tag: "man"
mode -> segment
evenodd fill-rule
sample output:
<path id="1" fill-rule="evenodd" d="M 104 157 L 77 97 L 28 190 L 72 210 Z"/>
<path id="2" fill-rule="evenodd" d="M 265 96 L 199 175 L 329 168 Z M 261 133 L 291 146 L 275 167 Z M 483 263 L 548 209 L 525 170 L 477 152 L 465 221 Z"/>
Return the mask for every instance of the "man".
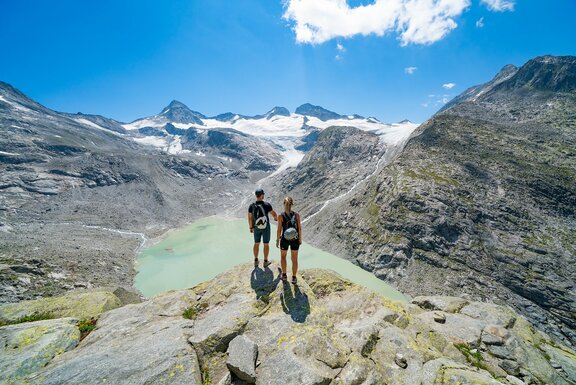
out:
<path id="1" fill-rule="evenodd" d="M 254 247 L 253 245 L 254 263 L 255 267 L 257 267 L 259 262 L 258 258 L 260 242 L 263 240 L 264 246 L 264 261 L 263 266 L 266 267 L 272 263 L 268 259 L 270 235 L 271 234 L 270 225 L 268 214 L 271 213 L 275 221 L 277 221 L 277 215 L 270 203 L 264 201 L 264 190 L 260 188 L 255 191 L 256 198 L 256 202 L 251 204 L 248 210 L 248 220 L 250 231 L 254 236 Z"/>

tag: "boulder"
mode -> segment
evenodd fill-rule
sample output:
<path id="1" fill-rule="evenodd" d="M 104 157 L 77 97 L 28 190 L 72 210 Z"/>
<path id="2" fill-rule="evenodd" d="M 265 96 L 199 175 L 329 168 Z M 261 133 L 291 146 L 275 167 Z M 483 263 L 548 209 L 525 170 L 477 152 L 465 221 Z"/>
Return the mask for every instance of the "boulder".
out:
<path id="1" fill-rule="evenodd" d="M 445 312 L 452 313 L 456 313 L 470 302 L 466 300 L 458 297 L 446 296 L 420 296 L 412 299 L 411 303 L 415 304 L 423 309 L 428 310 L 439 310 Z"/>
<path id="2" fill-rule="evenodd" d="M 64 319 L 46 320 L 19 324 L 0 327 L 0 384 L 13 384 L 20 383 L 26 376 L 39 370 L 45 366 L 57 356 L 76 347 L 80 338 L 80 332 L 76 324 L 78 320 L 71 318 L 62 318 Z"/>
<path id="3" fill-rule="evenodd" d="M 227 365 L 231 372 L 235 374 L 239 378 L 249 383 L 256 383 L 256 373 L 255 369 L 258 352 L 258 347 L 254 342 L 244 335 L 239 335 L 230 342 L 228 349 L 228 356 Z"/>
<path id="4" fill-rule="evenodd" d="M 485 322 L 459 314 L 445 314 L 446 318 L 444 323 L 435 322 L 435 316 L 434 312 L 426 312 L 415 316 L 415 322 L 419 322 L 428 326 L 428 328 L 444 336 L 454 343 L 465 343 L 474 346 L 478 346 L 483 331 L 486 325 Z"/>
<path id="5" fill-rule="evenodd" d="M 333 384 L 344 385 L 353 385 L 357 384 L 374 385 L 384 383 L 382 378 L 375 369 L 375 365 L 373 361 L 364 357 L 360 354 L 354 352 L 350 356 L 348 362 L 339 375 L 334 379 Z"/>
<path id="6" fill-rule="evenodd" d="M 461 308 L 460 313 L 468 316 L 472 318 L 478 319 L 490 324 L 501 326 L 508 328 L 512 327 L 517 317 L 513 310 L 507 307 L 497 305 L 489 303 L 473 302 Z"/>
<path id="7" fill-rule="evenodd" d="M 63 354 L 44 368 L 30 377 L 30 382 L 51 385 L 67 383 L 88 384 L 102 383 L 119 384 L 161 383 L 202 385 L 202 381 L 198 359 L 194 350 L 186 341 L 193 322 L 182 317 L 183 312 L 188 303 L 182 299 L 196 297 L 191 291 L 175 291 L 152 299 L 141 304 L 134 304 L 110 311 L 102 315 L 97 324 L 97 328 L 93 331 L 72 351 Z"/>
<path id="8" fill-rule="evenodd" d="M 54 318 L 72 317 L 82 319 L 94 318 L 107 311 L 121 306 L 121 301 L 113 293 L 105 291 L 74 291 L 60 297 L 44 298 L 35 300 L 23 301 L 15 303 L 0 305 L 0 321 L 14 321 L 26 316 L 49 313 Z"/>
<path id="9" fill-rule="evenodd" d="M 255 384 L 259 385 L 328 385 L 335 374 L 314 368 L 314 363 L 307 360 L 303 357 L 298 357 L 293 353 L 286 349 L 284 350 L 279 350 L 264 360 L 259 368 L 258 378 Z"/>
<path id="10" fill-rule="evenodd" d="M 500 326 L 494 325 L 487 325 L 484 329 L 482 333 L 481 340 L 484 344 L 489 345 L 503 345 L 506 340 L 510 337 L 509 331 L 505 328 Z"/>

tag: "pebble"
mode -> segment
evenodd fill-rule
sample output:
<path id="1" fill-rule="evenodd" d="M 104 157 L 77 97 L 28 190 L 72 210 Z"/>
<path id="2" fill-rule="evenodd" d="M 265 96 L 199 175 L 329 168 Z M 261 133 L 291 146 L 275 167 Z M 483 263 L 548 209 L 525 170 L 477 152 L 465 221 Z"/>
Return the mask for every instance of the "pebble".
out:
<path id="1" fill-rule="evenodd" d="M 446 317 L 443 313 L 439 312 L 434 312 L 434 321 L 438 323 L 444 324 L 446 321 Z"/>
<path id="2" fill-rule="evenodd" d="M 397 353 L 395 357 L 395 363 L 400 367 L 404 369 L 405 369 L 409 366 L 408 365 L 406 358 L 401 354 Z"/>
<path id="3" fill-rule="evenodd" d="M 554 369 L 562 369 L 562 366 L 557 362 L 553 360 L 552 361 L 551 359 L 550 364 Z"/>

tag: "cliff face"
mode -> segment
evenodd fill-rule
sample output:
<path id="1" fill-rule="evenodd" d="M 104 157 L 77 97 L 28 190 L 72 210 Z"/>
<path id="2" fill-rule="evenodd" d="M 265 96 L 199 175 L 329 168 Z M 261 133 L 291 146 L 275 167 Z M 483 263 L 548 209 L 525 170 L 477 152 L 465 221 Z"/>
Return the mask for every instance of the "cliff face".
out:
<path id="1" fill-rule="evenodd" d="M 80 342 L 73 309 L 64 309 L 59 299 L 42 299 L 45 311 L 74 317 L 0 327 L 1 381 L 9 383 L 23 382 L 49 384 L 75 383 L 90 384 L 110 383 L 237 384 L 253 383 L 265 385 L 286 384 L 304 385 L 373 384 L 553 384 L 567 385 L 576 383 L 576 352 L 555 344 L 509 308 L 452 297 L 419 297 L 408 303 L 391 301 L 352 283 L 329 271 L 321 270 L 303 271 L 298 285 L 284 284 L 272 270 L 242 265 L 194 288 L 169 292 L 142 303 L 123 306 L 100 314 L 95 330 Z M 90 307 L 82 306 L 87 294 L 83 293 L 76 317 L 99 307 L 104 311 L 111 302 L 112 293 L 96 293 Z M 0 306 L 0 319 L 10 319 L 40 304 L 23 303 Z"/>
<path id="2" fill-rule="evenodd" d="M 334 126 L 326 129 L 320 133 L 315 143 L 299 164 L 297 168 L 289 170 L 266 182 L 269 190 L 278 191 L 285 195 L 289 195 L 293 197 L 298 208 L 306 216 L 321 209 L 325 201 L 331 199 L 349 191 L 354 185 L 358 184 L 375 172 L 379 161 L 388 150 L 377 134 L 363 131 L 353 127 L 344 127 Z"/>
<path id="3" fill-rule="evenodd" d="M 576 131 L 575 57 L 534 59 L 520 69 L 508 68 L 491 83 L 468 90 L 459 100 L 418 128 L 398 158 L 373 176 L 347 197 L 318 214 L 306 224 L 317 245 L 354 260 L 383 279 L 390 281 L 412 296 L 430 293 L 465 296 L 476 299 L 489 299 L 510 305 L 541 328 L 570 343 L 576 343 L 576 298 L 574 294 L 576 242 Z"/>

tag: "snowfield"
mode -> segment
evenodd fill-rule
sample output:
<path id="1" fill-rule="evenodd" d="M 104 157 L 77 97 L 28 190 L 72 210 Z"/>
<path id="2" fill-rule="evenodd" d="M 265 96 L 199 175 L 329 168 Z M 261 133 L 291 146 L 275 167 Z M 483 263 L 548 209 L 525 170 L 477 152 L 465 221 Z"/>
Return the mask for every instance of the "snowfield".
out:
<path id="1" fill-rule="evenodd" d="M 172 122 L 166 117 L 165 113 L 137 120 L 122 126 L 129 131 L 135 131 L 142 128 L 149 127 L 164 131 L 167 122 L 179 129 L 195 129 L 201 132 L 208 130 L 225 128 L 233 129 L 245 134 L 269 140 L 281 148 L 284 158 L 279 168 L 274 174 L 295 166 L 303 159 L 304 153 L 295 148 L 302 143 L 302 138 L 309 134 L 313 129 L 322 130 L 332 126 L 348 126 L 379 135 L 385 144 L 395 146 L 403 143 L 418 126 L 418 124 L 407 121 L 401 123 L 389 124 L 383 123 L 374 118 L 361 118 L 350 115 L 324 121 L 314 116 L 307 116 L 293 113 L 289 116 L 275 115 L 267 118 L 268 114 L 258 118 L 243 117 L 237 114 L 227 121 L 223 121 L 212 118 L 206 118 L 200 119 L 204 125 Z M 183 150 L 179 135 L 168 135 L 162 138 L 150 136 L 135 137 L 134 140 L 142 144 L 151 145 L 172 154 L 177 154 L 191 151 Z"/>

